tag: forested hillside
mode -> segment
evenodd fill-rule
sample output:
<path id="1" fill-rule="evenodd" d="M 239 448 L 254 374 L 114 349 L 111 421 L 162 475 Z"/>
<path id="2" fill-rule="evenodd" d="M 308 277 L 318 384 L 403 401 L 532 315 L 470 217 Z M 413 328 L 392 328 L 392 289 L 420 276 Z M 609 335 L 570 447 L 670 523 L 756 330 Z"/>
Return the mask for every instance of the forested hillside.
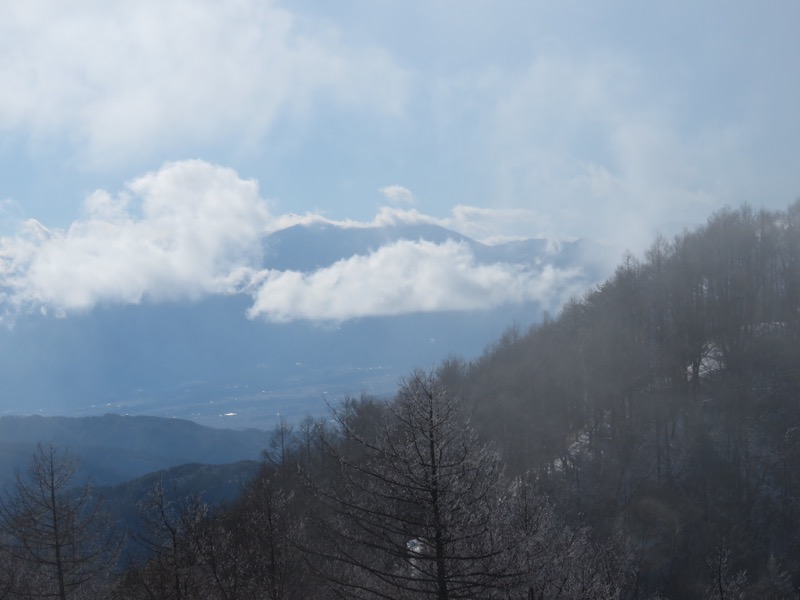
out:
<path id="1" fill-rule="evenodd" d="M 729 209 L 713 215 L 704 227 L 654 242 L 644 257 L 627 256 L 611 279 L 528 331 L 510 330 L 471 364 L 454 357 L 432 372 L 411 372 L 392 400 L 363 397 L 332 407 L 332 419 L 309 418 L 276 426 L 259 472 L 234 503 L 212 510 L 200 496 L 172 497 L 158 481 L 138 503 L 140 519 L 135 541 L 142 550 L 133 562 L 122 561 L 120 536 L 99 535 L 102 513 L 89 509 L 91 494 L 64 493 L 72 462 L 48 446 L 39 448 L 30 471 L 0 503 L 0 597 L 226 599 L 421 598 L 542 599 L 745 599 L 796 598 L 800 574 L 798 494 L 800 487 L 800 205 L 799 201 L 782 212 Z"/>
<path id="2" fill-rule="evenodd" d="M 629 255 L 608 282 L 566 306 L 559 316 L 523 332 L 511 329 L 473 365 L 451 360 L 442 368 L 450 388 L 468 403 L 484 438 L 497 441 L 512 474 L 534 471 L 540 487 L 570 520 L 582 519 L 600 533 L 621 533 L 629 538 L 636 555 L 639 589 L 659 590 L 673 598 L 703 597 L 699 590 L 724 555 L 729 577 L 743 572 L 752 598 L 774 597 L 763 591 L 790 570 L 796 585 L 800 572 L 798 493 L 800 487 L 800 201 L 783 212 L 755 212 L 747 206 L 714 214 L 704 227 L 668 239 L 657 239 L 641 260 Z"/>

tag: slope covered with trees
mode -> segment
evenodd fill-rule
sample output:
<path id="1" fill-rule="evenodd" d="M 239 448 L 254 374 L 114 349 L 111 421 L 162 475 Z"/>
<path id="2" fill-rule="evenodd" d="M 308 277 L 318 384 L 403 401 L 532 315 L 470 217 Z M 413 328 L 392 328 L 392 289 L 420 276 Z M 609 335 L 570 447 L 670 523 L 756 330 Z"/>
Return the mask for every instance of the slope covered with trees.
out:
<path id="1" fill-rule="evenodd" d="M 800 201 L 780 212 L 727 209 L 712 216 L 702 229 L 655 241 L 641 261 L 628 255 L 608 282 L 566 306 L 558 318 L 547 320 L 524 333 L 511 329 L 476 362 L 466 366 L 454 358 L 442 368 L 450 387 L 472 408 L 485 438 L 498 441 L 512 473 L 534 469 L 542 486 L 566 515 L 581 516 L 597 530 L 623 532 L 636 547 L 640 589 L 659 589 L 675 598 L 702 597 L 711 562 L 719 568 L 721 556 L 729 572 L 746 574 L 741 585 L 755 591 L 787 577 L 778 567 L 792 568 L 796 584 L 800 554 L 797 540 L 800 467 L 800 208 Z"/>

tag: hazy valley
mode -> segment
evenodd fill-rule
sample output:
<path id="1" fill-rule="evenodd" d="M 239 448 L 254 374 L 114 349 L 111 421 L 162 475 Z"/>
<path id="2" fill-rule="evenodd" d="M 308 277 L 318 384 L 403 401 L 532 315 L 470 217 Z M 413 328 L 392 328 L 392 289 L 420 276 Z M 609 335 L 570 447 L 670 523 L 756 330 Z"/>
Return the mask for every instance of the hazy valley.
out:
<path id="1" fill-rule="evenodd" d="M 579 294 L 605 277 L 620 251 L 585 240 L 549 247 L 544 240 L 524 240 L 489 247 L 435 225 L 347 228 L 319 226 L 296 226 L 267 235 L 262 244 L 264 269 L 308 275 L 341 261 L 364 257 L 402 241 L 442 244 L 452 240 L 466 247 L 479 265 L 505 264 L 535 276 L 549 269 L 567 274 L 552 283 L 541 300 L 481 309 L 420 312 L 317 322 L 297 319 L 287 322 L 271 322 L 246 316 L 253 299 L 246 294 L 210 296 L 193 301 L 102 305 L 92 310 L 61 315 L 23 314 L 10 327 L 0 330 L 0 376 L 4 384 L 3 414 L 83 416 L 109 413 L 183 418 L 214 427 L 270 429 L 282 417 L 292 420 L 307 414 L 323 415 L 327 403 L 364 392 L 381 395 L 393 393 L 401 377 L 414 367 L 431 368 L 451 353 L 472 360 L 507 327 L 515 323 L 524 328 L 537 321 L 545 310 L 554 310 L 570 295 Z"/>

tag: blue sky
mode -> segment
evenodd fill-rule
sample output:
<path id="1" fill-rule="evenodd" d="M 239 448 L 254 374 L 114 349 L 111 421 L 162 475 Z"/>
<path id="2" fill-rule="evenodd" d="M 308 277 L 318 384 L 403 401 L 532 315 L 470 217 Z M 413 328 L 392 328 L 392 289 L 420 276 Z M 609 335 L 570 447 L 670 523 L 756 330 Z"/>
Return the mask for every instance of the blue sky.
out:
<path id="1" fill-rule="evenodd" d="M 800 35 L 800 5 L 795 0 L 706 2 L 405 0 L 313 2 L 179 0 L 131 2 L 34 0 L 0 5 L 0 233 L 4 302 L 85 308 L 107 299 L 124 302 L 201 295 L 240 286 L 258 235 L 286 224 L 316 218 L 362 224 L 381 218 L 434 221 L 486 241 L 517 237 L 592 238 L 642 251 L 658 231 L 669 234 L 701 222 L 724 205 L 783 208 L 800 195 Z M 132 275 L 117 283 L 112 273 L 122 270 Z"/>

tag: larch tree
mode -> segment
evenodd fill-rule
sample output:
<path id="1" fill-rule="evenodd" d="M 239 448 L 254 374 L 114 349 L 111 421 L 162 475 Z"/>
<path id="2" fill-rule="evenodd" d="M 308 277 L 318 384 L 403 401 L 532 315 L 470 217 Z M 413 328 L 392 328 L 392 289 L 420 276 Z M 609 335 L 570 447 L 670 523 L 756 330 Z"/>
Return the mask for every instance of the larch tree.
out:
<path id="1" fill-rule="evenodd" d="M 68 453 L 59 451 L 53 444 L 45 445 L 39 444 L 25 475 L 17 473 L 15 485 L 0 499 L 0 545 L 19 570 L 13 582 L 15 591 L 38 597 L 50 597 L 65 600 L 72 598 L 108 570 L 115 557 L 116 543 L 108 529 L 104 514 L 88 485 L 75 489 L 75 476 L 78 466 L 78 460 Z"/>
<path id="2" fill-rule="evenodd" d="M 481 443 L 461 413 L 459 402 L 447 394 L 433 373 L 415 372 L 402 386 L 395 400 L 389 404 L 375 439 L 367 439 L 345 429 L 349 442 L 361 446 L 362 452 L 338 455 L 342 482 L 331 488 L 318 488 L 318 493 L 330 512 L 318 520 L 327 543 L 318 550 L 318 565 L 334 588 L 347 598 L 434 598 L 438 600 L 497 597 L 511 573 L 510 554 L 495 522 L 499 514 L 502 472 L 499 455 Z"/>

